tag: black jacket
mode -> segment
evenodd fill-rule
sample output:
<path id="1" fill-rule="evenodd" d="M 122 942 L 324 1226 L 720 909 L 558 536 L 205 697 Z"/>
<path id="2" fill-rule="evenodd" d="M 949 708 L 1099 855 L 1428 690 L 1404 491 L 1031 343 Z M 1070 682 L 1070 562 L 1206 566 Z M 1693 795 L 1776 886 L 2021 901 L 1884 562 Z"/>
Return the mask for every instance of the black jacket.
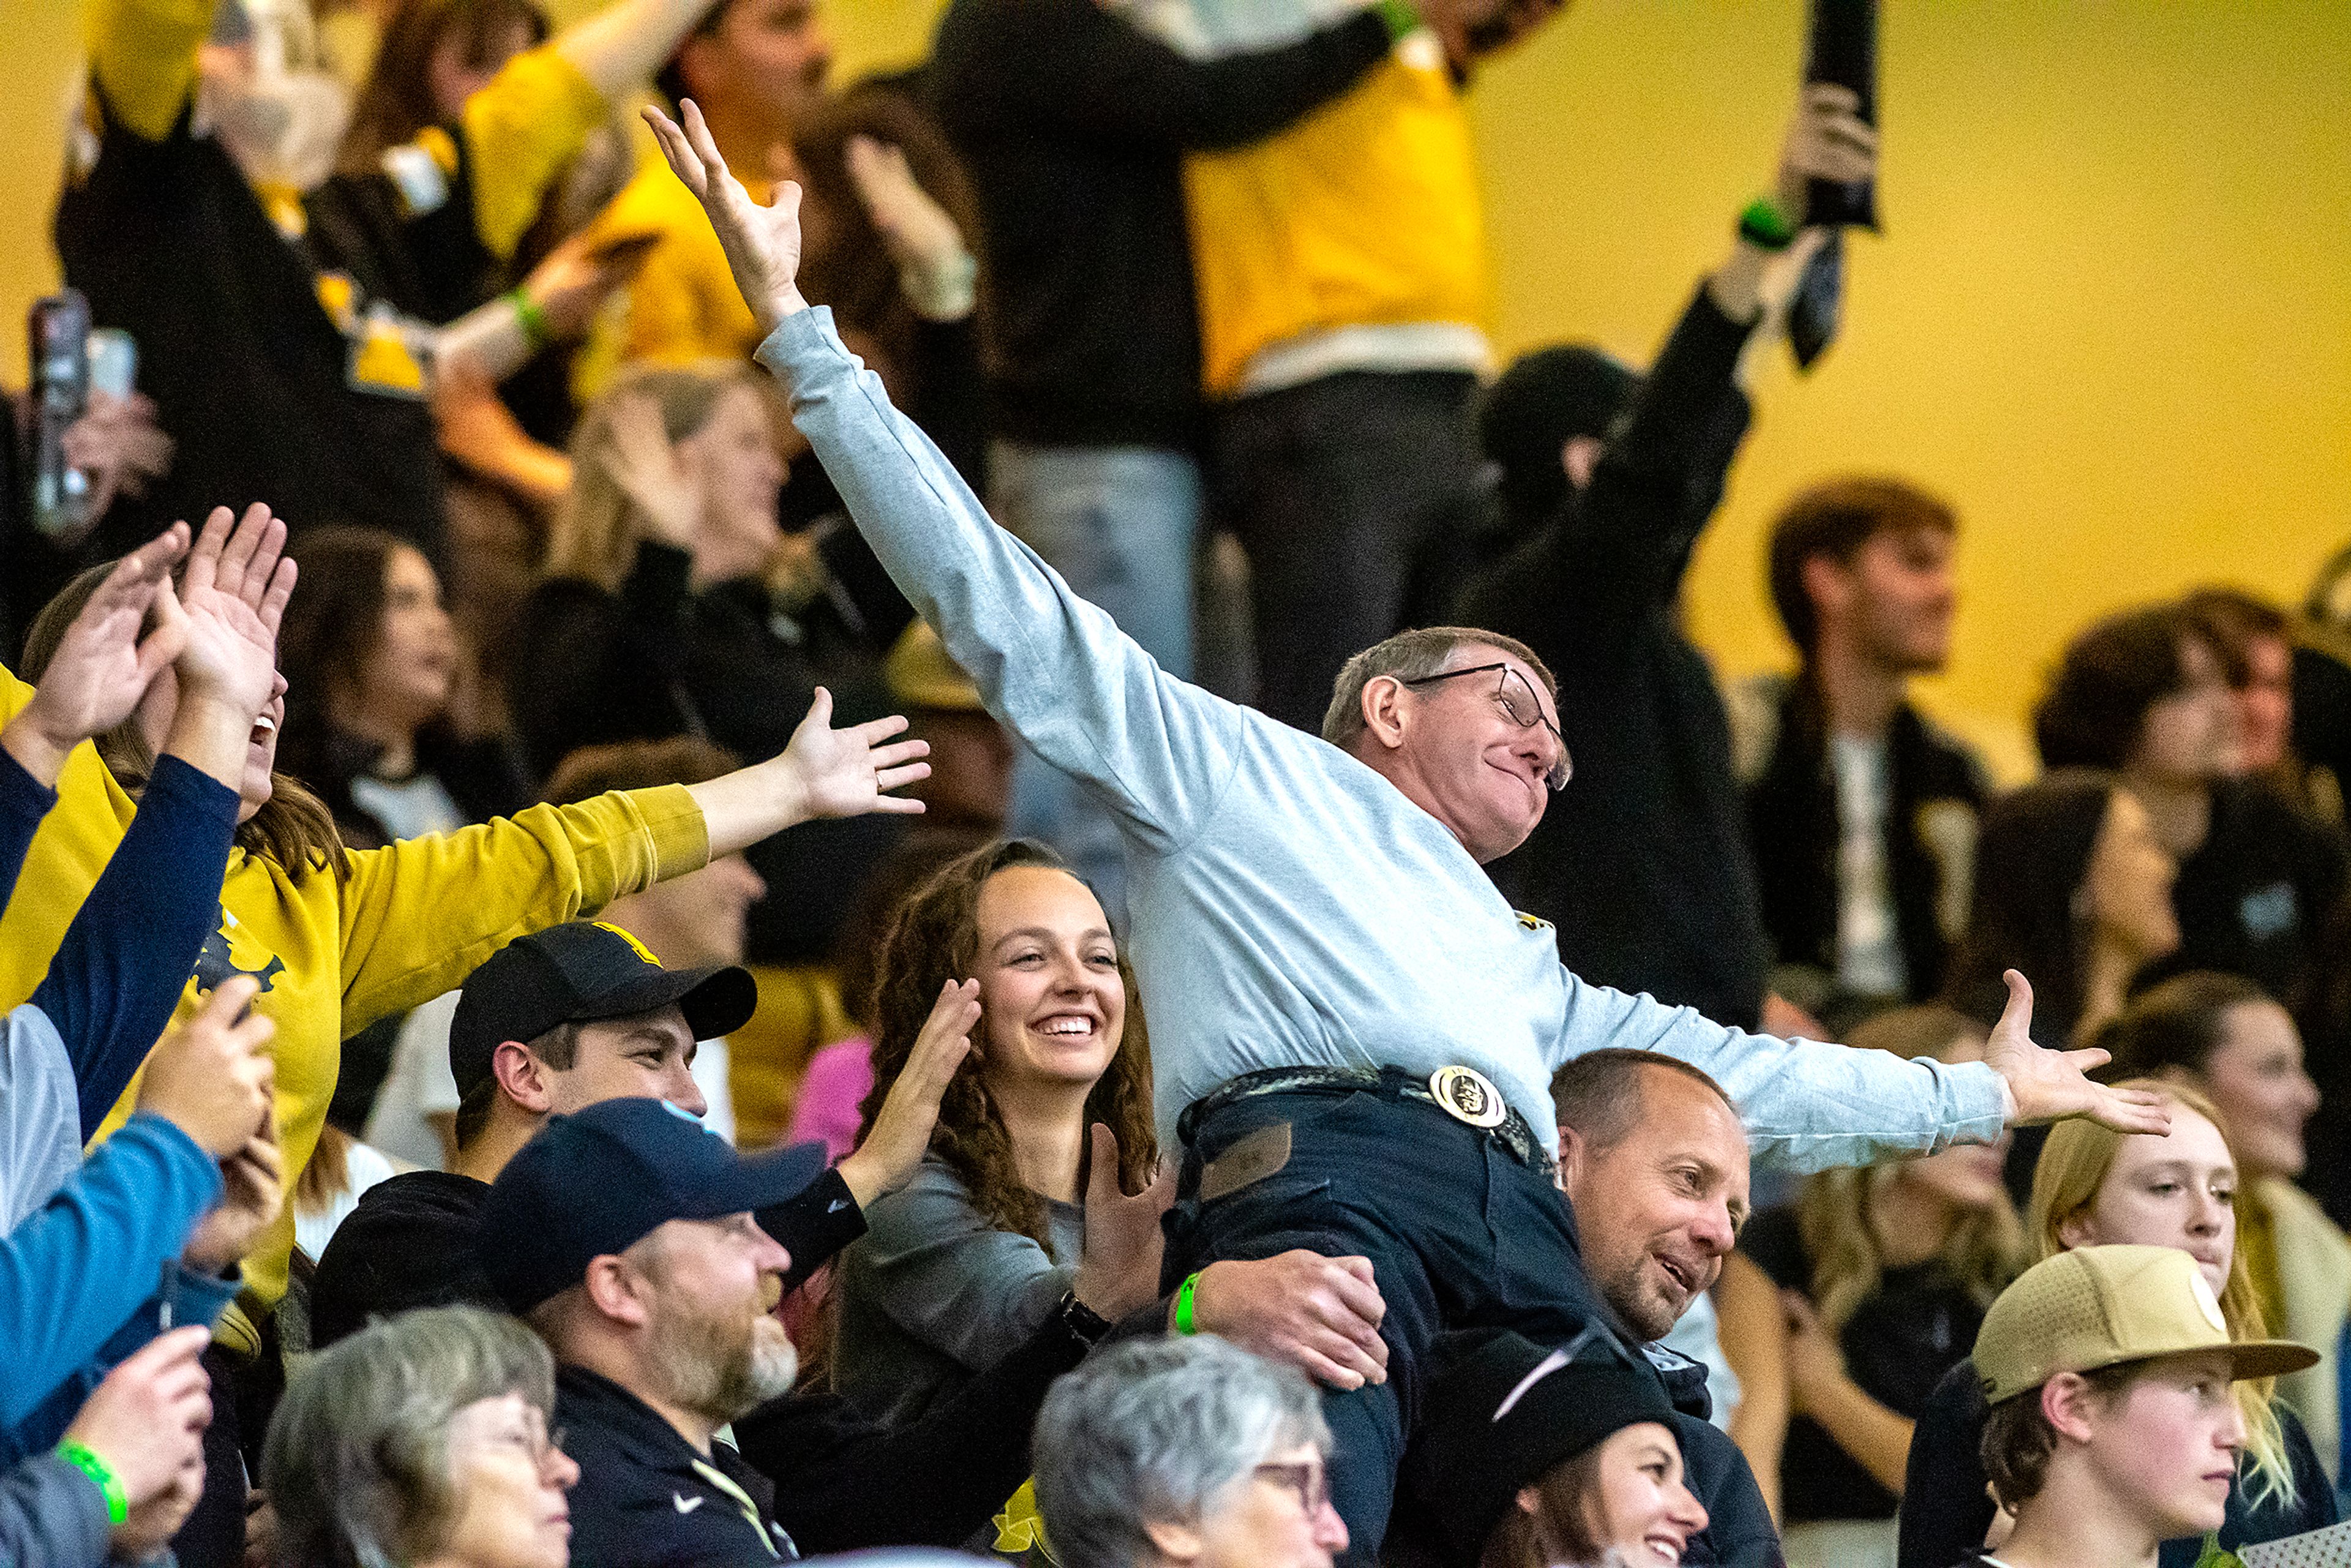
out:
<path id="1" fill-rule="evenodd" d="M 997 432 L 1012 438 L 1054 445 L 1134 444 L 1185 449 L 1196 436 L 1200 345 L 1178 159 L 1185 151 L 1234 149 L 1269 136 L 1350 88 L 1391 48 L 1385 24 L 1367 10 L 1282 48 L 1207 61 L 1189 59 L 1130 26 L 1095 0 L 955 0 L 936 37 L 931 77 L 940 120 L 970 170 L 983 220 L 978 249 L 992 293 L 986 361 Z"/>
<path id="2" fill-rule="evenodd" d="M 56 211 L 55 235 L 67 280 L 89 297 L 95 323 L 126 329 L 139 343 L 141 388 L 155 399 L 160 423 L 177 444 L 170 470 L 138 500 L 119 500 L 100 524 L 88 552 L 93 559 L 137 547 L 178 517 L 200 522 L 211 507 L 265 502 L 296 528 L 338 521 L 381 527 L 440 559 L 444 479 L 432 418 L 422 398 L 354 386 L 354 341 L 321 303 L 319 273 L 308 251 L 279 232 L 227 152 L 214 136 L 195 134 L 187 109 L 165 140 L 149 142 L 120 124 L 93 87 L 102 122 L 96 163 L 68 184 Z"/>
<path id="3" fill-rule="evenodd" d="M 1945 1568 L 1972 1559 L 1994 1517 L 1980 1452 L 1988 1409 L 1971 1361 L 1962 1361 L 1942 1378 L 1917 1422 L 1908 1453 L 1901 1507 L 1897 1568 Z M 2230 1492 L 2219 1542 L 2232 1550 L 2325 1527 L 2337 1521 L 2335 1495 L 2304 1429 L 2289 1408 L 2275 1406 L 2298 1497 L 2291 1506 L 2273 1500 L 2250 1506 L 2241 1475 Z M 2192 1568 L 2201 1552 L 2200 1537 L 2167 1541 L 2160 1549 L 2159 1568 Z"/>
<path id="4" fill-rule="evenodd" d="M 825 559 L 841 592 L 785 613 L 759 583 L 748 578 L 693 590 L 687 551 L 647 541 L 617 593 L 579 579 L 547 579 L 532 591 L 517 619 L 507 671 L 509 705 L 528 762 L 542 775 L 576 747 L 698 734 L 729 749 L 747 764 L 781 752 L 822 683 L 834 696 L 836 727 L 880 718 L 893 711 L 876 652 L 901 632 L 913 612 L 896 594 L 862 599 L 853 571 L 865 549 L 853 528 L 827 537 L 856 544 Z M 749 956 L 763 964 L 822 961 L 866 872 L 897 842 L 904 821 L 884 814 L 807 823 L 753 847 L 748 858 L 769 888 L 749 916 Z"/>
<path id="5" fill-rule="evenodd" d="M 1679 627 L 1677 595 L 1701 529 L 1717 504 L 1750 416 L 1732 373 L 1751 328 L 1728 319 L 1702 286 L 1660 354 L 1626 423 L 1611 440 L 1587 488 L 1464 594 L 1457 620 L 1527 642 L 1559 679 L 1558 714 L 1575 771 L 1527 844 L 1491 867 L 1498 885 L 1519 908 L 1554 924 L 1563 963 L 1585 980 L 1697 1009 L 1726 1025 L 1758 1027 L 1769 959 L 1724 706 L 1706 661 Z"/>
<path id="6" fill-rule="evenodd" d="M 737 1451 L 717 1445 L 705 1460 L 656 1413 L 610 1381 L 574 1366 L 559 1371 L 557 1420 L 585 1479 L 571 1494 L 573 1561 L 603 1568 L 737 1568 L 764 1561 L 768 1542 L 784 1557 L 880 1545 L 956 1546 L 977 1531 L 1029 1477 L 1030 1428 L 1050 1382 L 1077 1364 L 1088 1348 L 1063 1327 L 1057 1314 L 1032 1337 L 918 1422 L 892 1431 L 859 1416 L 837 1396 L 798 1394 L 775 1401 L 734 1424 Z"/>
<path id="7" fill-rule="evenodd" d="M 1839 812 L 1825 718 L 1816 685 L 1800 676 L 1778 690 L 1768 751 L 1746 788 L 1746 808 L 1766 928 L 1779 965 L 1820 972 L 1814 989 L 1833 988 L 1837 967 Z M 1886 860 L 1907 984 L 1907 1001 L 1924 1001 L 1940 994 L 1951 944 L 1968 917 L 1977 821 L 1990 794 L 1989 782 L 1976 756 L 1905 704 L 1896 711 L 1886 739 L 1888 779 Z M 1808 1007 L 1811 1000 L 1782 984 L 1778 988 Z"/>

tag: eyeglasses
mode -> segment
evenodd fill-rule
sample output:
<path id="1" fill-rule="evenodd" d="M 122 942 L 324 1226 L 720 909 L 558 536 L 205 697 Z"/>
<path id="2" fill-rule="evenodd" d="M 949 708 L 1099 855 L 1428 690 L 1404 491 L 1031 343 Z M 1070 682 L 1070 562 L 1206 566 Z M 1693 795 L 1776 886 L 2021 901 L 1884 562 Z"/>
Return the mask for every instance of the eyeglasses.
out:
<path id="1" fill-rule="evenodd" d="M 1557 726 L 1545 716 L 1541 698 L 1525 676 L 1514 665 L 1498 661 L 1402 681 L 1401 685 L 1415 687 L 1475 674 L 1499 672 L 1493 697 L 1510 720 L 1521 729 L 1531 729 L 1540 724 L 1552 737 L 1558 747 L 1558 756 L 1545 775 L 1546 785 L 1554 792 L 1562 789 L 1573 776 L 1573 764 L 1564 738 Z"/>
<path id="2" fill-rule="evenodd" d="M 1326 1472 L 1322 1465 L 1311 1460 L 1288 1463 L 1265 1463 L 1254 1467 L 1253 1473 L 1295 1493 L 1304 1512 L 1311 1517 L 1318 1513 L 1328 1503 L 1330 1495 Z"/>

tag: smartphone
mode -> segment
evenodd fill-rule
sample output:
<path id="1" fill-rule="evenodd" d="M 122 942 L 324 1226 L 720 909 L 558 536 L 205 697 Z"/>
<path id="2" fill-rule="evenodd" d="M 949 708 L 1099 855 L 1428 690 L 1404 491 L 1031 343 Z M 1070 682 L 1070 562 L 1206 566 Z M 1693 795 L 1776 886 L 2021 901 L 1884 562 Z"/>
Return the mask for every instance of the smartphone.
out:
<path id="1" fill-rule="evenodd" d="M 64 434 L 86 411 L 90 385 L 89 340 L 90 314 L 86 298 L 74 289 L 36 300 L 28 315 L 28 360 L 31 366 L 33 518 L 36 528 L 50 538 L 71 533 L 88 522 L 90 497 L 88 477 L 67 462 L 63 447 Z"/>
<path id="2" fill-rule="evenodd" d="M 127 331 L 110 328 L 97 328 L 88 333 L 86 342 L 89 391 L 123 400 L 131 396 L 135 387 L 138 361 L 136 341 Z"/>

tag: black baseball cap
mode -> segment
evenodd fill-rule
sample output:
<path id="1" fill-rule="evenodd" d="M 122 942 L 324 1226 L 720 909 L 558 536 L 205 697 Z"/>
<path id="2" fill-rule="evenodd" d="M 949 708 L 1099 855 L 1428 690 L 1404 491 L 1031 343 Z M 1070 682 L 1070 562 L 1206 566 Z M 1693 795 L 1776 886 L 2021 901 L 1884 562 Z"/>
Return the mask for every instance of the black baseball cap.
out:
<path id="1" fill-rule="evenodd" d="M 1444 1563 L 1467 1568 L 1479 1563 L 1489 1536 L 1519 1490 L 1627 1426 L 1646 1421 L 1670 1425 L 1675 1412 L 1660 1378 L 1604 1333 L 1590 1332 L 1557 1348 L 1539 1344 L 1510 1330 L 1466 1330 L 1440 1336 L 1434 1346 L 1416 1437 L 1405 1463 L 1404 1485 L 1437 1535 L 1436 1555 Z"/>
<path id="2" fill-rule="evenodd" d="M 743 1027 L 757 1009 L 757 987 L 748 970 L 735 965 L 668 971 L 633 937 L 610 923 L 581 921 L 555 925 L 517 938 L 480 964 L 465 981 L 448 1035 L 450 1064 L 460 1096 L 467 1096 L 490 1077 L 495 1051 L 505 1040 L 528 1041 L 562 1024 L 629 1016 L 676 1004 L 695 1040 L 716 1039 Z"/>
<path id="3" fill-rule="evenodd" d="M 571 1114 L 552 1116 L 502 1170 L 483 1203 L 475 1242 L 489 1282 L 512 1312 L 522 1314 L 580 1281 L 593 1259 L 620 1252 L 672 1219 L 712 1219 L 780 1205 L 802 1193 L 826 1168 L 823 1144 L 805 1143 L 747 1157 L 689 1113 L 655 1098 L 627 1098 L 599 1103 Z"/>

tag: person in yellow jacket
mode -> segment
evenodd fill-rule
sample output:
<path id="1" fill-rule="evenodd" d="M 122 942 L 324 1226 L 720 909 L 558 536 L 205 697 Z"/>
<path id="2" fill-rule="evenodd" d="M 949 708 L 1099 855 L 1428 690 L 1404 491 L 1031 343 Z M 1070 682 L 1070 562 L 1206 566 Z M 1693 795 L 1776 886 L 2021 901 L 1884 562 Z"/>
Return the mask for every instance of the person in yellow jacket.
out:
<path id="1" fill-rule="evenodd" d="M 1442 622 L 1460 575 L 1455 559 L 1479 517 L 1472 405 L 1489 359 L 1490 285 L 1476 163 L 1462 90 L 1469 51 L 1489 52 L 1523 36 L 1561 8 L 1555 0 L 1515 0 L 1463 34 L 1416 29 L 1349 91 L 1277 135 L 1235 151 L 1189 154 L 1184 172 L 1201 330 L 1203 386 L 1211 402 L 1207 485 L 1216 509 L 1229 519 L 1250 556 L 1260 708 L 1313 732 L 1345 658 L 1405 625 Z M 1320 12 L 1311 0 L 1165 0 L 1132 6 L 1137 23 L 1186 53 L 1220 58 L 1308 33 Z"/>
<path id="2" fill-rule="evenodd" d="M 824 692 L 780 756 L 699 785 L 613 793 L 569 807 L 541 806 L 456 832 L 369 851 L 344 851 L 323 808 L 294 781 L 272 773 L 284 679 L 252 732 L 236 844 L 227 862 L 216 929 L 200 956 L 177 1016 L 191 1017 L 205 993 L 237 973 L 259 979 L 256 1009 L 276 1022 L 277 1112 L 289 1186 L 313 1152 L 338 1074 L 340 1041 L 375 1021 L 454 988 L 480 961 L 518 935 L 593 913 L 612 898 L 688 872 L 810 817 L 920 811 L 920 803 L 886 793 L 928 776 L 925 742 L 890 740 L 906 726 L 899 716 L 833 731 Z M 0 929 L 0 1006 L 21 1003 L 37 985 L 68 921 L 122 835 L 157 737 L 168 730 L 178 698 L 174 683 L 160 679 L 130 721 L 91 747 L 77 747 L 58 779 L 59 802 L 37 839 Z M 285 526 L 257 507 L 232 529 L 225 508 L 212 514 L 190 558 L 217 563 L 217 588 L 257 607 L 269 591 Z M 292 1232 L 290 1207 L 245 1266 L 248 1288 L 264 1305 L 285 1291 Z M 26 672 L 33 679 L 98 578 L 87 573 L 44 612 L 28 640 Z M 0 670 L 0 720 L 25 706 L 33 687 Z M 120 1125 L 136 1095 L 136 1080 L 98 1134 Z"/>

